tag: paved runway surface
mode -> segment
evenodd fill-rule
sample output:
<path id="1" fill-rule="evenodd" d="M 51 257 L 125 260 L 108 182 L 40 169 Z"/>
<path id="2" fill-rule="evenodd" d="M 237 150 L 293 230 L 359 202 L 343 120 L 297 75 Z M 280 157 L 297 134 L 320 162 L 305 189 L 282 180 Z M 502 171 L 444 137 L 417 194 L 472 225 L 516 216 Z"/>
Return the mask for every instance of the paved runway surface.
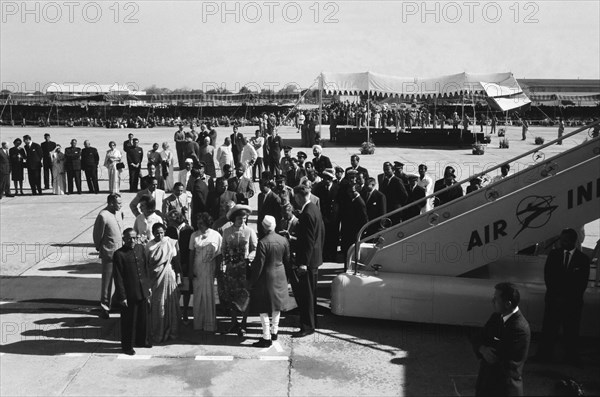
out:
<path id="1" fill-rule="evenodd" d="M 259 317 L 251 317 L 248 338 L 200 334 L 183 325 L 179 338 L 171 343 L 147 349 L 140 348 L 134 357 L 120 355 L 118 314 L 113 314 L 109 320 L 99 319 L 95 310 L 99 296 L 100 262 L 91 242 L 91 229 L 96 215 L 105 205 L 106 194 L 90 195 L 53 196 L 46 191 L 43 196 L 21 196 L 1 199 L 0 325 L 0 392 L 1 396 L 18 395 L 339 395 L 473 395 L 478 363 L 471 350 L 469 335 L 476 331 L 472 328 L 338 317 L 329 312 L 329 282 L 342 268 L 341 264 L 324 264 L 319 285 L 319 332 L 302 340 L 289 337 L 299 319 L 294 312 L 283 315 L 279 341 L 267 350 L 250 346 L 260 335 Z M 508 129 L 510 149 L 499 149 L 496 136 L 484 156 L 472 156 L 471 149 L 377 148 L 374 156 L 361 156 L 361 164 L 373 174 L 379 173 L 382 161 L 404 161 L 407 171 L 415 171 L 419 163 L 426 163 L 434 180 L 439 178 L 445 165 L 455 165 L 461 179 L 533 148 L 533 136 L 542 136 L 549 140 L 556 136 L 556 128 L 531 127 L 528 141 L 520 142 L 520 128 Z M 545 365 L 527 363 L 525 367 L 525 393 L 529 395 L 554 395 L 556 380 L 569 376 L 582 383 L 588 395 L 600 394 L 600 347 L 597 339 L 587 340 L 583 355 L 586 366 L 582 369 L 559 364 Z M 122 142 L 131 131 L 139 138 L 146 152 L 154 142 L 171 141 L 175 128 L 135 130 L 112 130 L 97 128 L 2 128 L 0 132 L 2 140 L 9 141 L 28 132 L 39 143 L 46 132 L 65 147 L 71 138 L 90 139 L 102 156 L 109 140 Z M 336 147 L 326 143 L 325 152 L 337 165 L 348 166 L 350 155 L 359 151 L 357 147 Z M 587 225 L 584 246 L 593 247 L 600 235 L 598 221 Z M 292 127 L 283 127 L 280 132 L 285 141 L 295 147 L 299 145 L 299 136 Z M 587 135 L 583 134 L 545 152 L 546 157 L 581 142 Z M 134 217 L 127 208 L 133 194 L 123 193 L 125 221 L 132 225 Z M 219 127 L 219 144 L 230 131 Z M 531 158 L 512 166 L 518 169 L 531 163 Z M 106 169 L 99 188 L 107 190 Z M 242 131 L 248 136 L 254 129 L 246 126 Z"/>

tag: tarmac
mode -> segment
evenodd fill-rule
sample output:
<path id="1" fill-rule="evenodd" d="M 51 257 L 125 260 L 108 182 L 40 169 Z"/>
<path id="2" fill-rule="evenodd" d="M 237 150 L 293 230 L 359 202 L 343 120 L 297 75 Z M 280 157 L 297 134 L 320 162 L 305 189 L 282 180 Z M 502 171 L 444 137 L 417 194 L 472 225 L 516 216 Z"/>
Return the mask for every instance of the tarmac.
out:
<path id="1" fill-rule="evenodd" d="M 469 339 L 475 328 L 333 316 L 329 310 L 329 283 L 343 269 L 342 264 L 327 263 L 321 268 L 319 284 L 318 333 L 301 339 L 291 339 L 299 318 L 294 311 L 283 314 L 279 340 L 266 350 L 250 346 L 260 336 L 260 322 L 257 316 L 249 318 L 248 338 L 197 333 L 191 326 L 181 325 L 179 339 L 153 348 L 138 348 L 135 356 L 121 355 L 118 313 L 107 320 L 100 319 L 97 312 L 100 284 L 100 261 L 92 243 L 91 232 L 96 215 L 105 206 L 107 185 L 106 169 L 101 168 L 100 194 L 54 196 L 48 190 L 41 196 L 31 196 L 25 179 L 26 195 L 1 199 L 0 324 L 0 395 L 216 395 L 323 396 L 370 395 L 374 396 L 457 395 L 474 395 L 478 366 Z M 531 127 L 529 138 L 522 142 L 520 127 L 507 127 L 510 148 L 500 150 L 496 135 L 483 156 L 473 156 L 470 148 L 403 148 L 377 147 L 374 155 L 361 156 L 361 164 L 373 175 L 378 174 L 384 161 L 403 161 L 407 172 L 415 172 L 419 163 L 427 164 L 432 178 L 439 179 L 446 165 L 454 165 L 460 179 L 498 164 L 535 147 L 534 136 L 543 136 L 547 142 L 556 136 L 556 128 Z M 524 386 L 526 395 L 560 395 L 556 386 L 559 379 L 571 378 L 582 384 L 587 395 L 600 395 L 600 337 L 586 339 L 582 355 L 585 366 L 580 369 L 557 362 L 548 364 L 525 363 Z M 108 141 L 115 140 L 119 148 L 130 132 L 139 138 L 145 153 L 154 142 L 172 141 L 175 128 L 136 129 L 4 127 L 0 129 L 0 138 L 10 144 L 18 136 L 30 134 L 35 142 L 41 142 L 44 133 L 50 133 L 53 140 L 66 147 L 71 138 L 88 139 L 100 151 L 102 163 Z M 335 163 L 347 168 L 351 154 L 358 153 L 358 147 L 339 147 L 327 142 L 328 128 L 323 126 L 324 152 Z M 584 247 L 592 249 L 600 237 L 600 222 L 586 224 Z M 562 147 L 554 146 L 544 150 L 545 158 L 582 142 L 588 135 L 583 133 L 565 141 Z M 299 136 L 293 127 L 281 127 L 280 133 L 286 144 L 298 148 Z M 133 224 L 134 217 L 127 207 L 134 194 L 123 192 L 125 223 Z M 218 128 L 218 144 L 231 132 L 229 128 Z M 532 164 L 532 158 L 513 163 L 513 170 Z M 247 136 L 253 133 L 254 127 L 240 129 Z M 537 336 L 534 335 L 530 353 L 535 353 Z M 125 179 L 120 188 L 129 188 Z M 256 196 L 250 205 L 256 206 Z"/>

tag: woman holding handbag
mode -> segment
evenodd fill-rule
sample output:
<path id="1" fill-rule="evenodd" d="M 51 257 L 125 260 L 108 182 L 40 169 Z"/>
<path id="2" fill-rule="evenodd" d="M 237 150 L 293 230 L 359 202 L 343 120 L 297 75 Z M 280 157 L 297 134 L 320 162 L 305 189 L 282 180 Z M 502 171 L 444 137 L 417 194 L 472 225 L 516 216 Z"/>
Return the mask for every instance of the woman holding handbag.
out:
<path id="1" fill-rule="evenodd" d="M 116 144 L 114 141 L 110 141 L 109 144 L 110 149 L 107 151 L 105 159 L 104 166 L 108 169 L 109 191 L 111 193 L 119 193 L 120 189 L 120 176 L 124 168 L 124 164 L 122 162 L 122 155 L 120 151 L 116 148 Z"/>

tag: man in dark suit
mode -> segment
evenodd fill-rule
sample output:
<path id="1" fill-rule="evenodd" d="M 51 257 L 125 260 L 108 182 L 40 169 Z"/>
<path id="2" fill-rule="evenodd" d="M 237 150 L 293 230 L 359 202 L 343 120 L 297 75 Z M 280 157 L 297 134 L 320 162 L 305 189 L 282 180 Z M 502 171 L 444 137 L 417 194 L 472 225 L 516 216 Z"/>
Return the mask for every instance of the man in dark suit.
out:
<path id="1" fill-rule="evenodd" d="M 52 169 L 52 165 L 51 154 L 56 148 L 56 143 L 50 140 L 50 134 L 46 133 L 44 136 L 45 141 L 41 143 L 41 145 L 43 156 L 44 185 L 44 189 L 48 189 L 52 188 L 53 180 L 54 178 Z"/>
<path id="2" fill-rule="evenodd" d="M 272 216 L 276 222 L 276 227 L 279 228 L 281 217 L 281 201 L 278 195 L 273 192 L 274 184 L 271 180 L 261 179 L 259 184 L 261 192 L 258 196 L 258 218 L 257 222 L 258 238 L 260 239 L 265 236 L 266 233 L 262 224 L 263 219 L 268 215 Z"/>
<path id="3" fill-rule="evenodd" d="M 81 159 L 82 167 L 84 170 L 88 187 L 90 193 L 94 193 L 96 194 L 99 192 L 98 177 L 99 154 L 96 148 L 92 147 L 89 141 L 85 139 L 84 144 L 84 148 L 81 153 Z"/>
<path id="4" fill-rule="evenodd" d="M 236 175 L 228 180 L 228 190 L 236 192 L 236 199 L 238 204 L 248 204 L 248 200 L 255 195 L 254 188 L 254 183 L 248 178 L 244 176 L 245 168 L 244 170 L 244 165 L 240 163 L 236 167 Z"/>
<path id="5" fill-rule="evenodd" d="M 527 358 L 530 341 L 530 329 L 527 321 L 518 308 L 520 297 L 519 291 L 513 283 L 500 283 L 495 286 L 493 300 L 494 312 L 487 322 L 479 339 L 474 344 L 475 352 L 480 361 L 480 367 L 476 385 L 476 396 L 486 397 L 491 396 L 523 396 L 523 383 L 522 376 L 524 364 Z"/>
<path id="6" fill-rule="evenodd" d="M 367 169 L 359 165 L 360 159 L 358 155 L 354 154 L 350 157 L 351 167 L 346 168 L 346 172 L 349 170 L 355 170 L 359 173 L 361 173 L 365 176 L 365 180 L 369 178 L 369 174 Z"/>
<path id="7" fill-rule="evenodd" d="M 0 199 L 5 195 L 8 197 L 14 197 L 10 192 L 10 179 L 11 165 L 10 161 L 9 150 L 7 142 L 2 142 L 2 147 L 0 150 Z"/>
<path id="8" fill-rule="evenodd" d="M 190 132 L 185 133 L 185 143 L 183 147 L 183 154 L 185 159 L 192 159 L 194 162 L 194 166 L 198 165 L 200 161 L 200 147 L 197 142 L 194 141 Z"/>
<path id="9" fill-rule="evenodd" d="M 243 147 L 241 143 L 243 136 L 244 135 L 240 133 L 237 124 L 233 128 L 233 132 L 230 136 L 230 139 L 232 147 L 232 153 L 234 161 L 234 166 L 237 167 L 240 162 L 241 154 Z"/>
<path id="10" fill-rule="evenodd" d="M 404 171 L 404 163 L 395 160 L 394 165 L 394 175 L 398 178 L 400 179 L 404 186 L 408 193 L 409 183 L 408 177 L 407 175 Z"/>
<path id="11" fill-rule="evenodd" d="M 209 176 L 204 173 L 204 163 L 201 163 L 199 167 L 193 168 L 187 190 L 191 192 L 192 196 L 191 207 L 191 219 L 195 220 L 197 214 L 209 211 L 209 195 L 214 189 L 214 182 Z"/>
<path id="12" fill-rule="evenodd" d="M 378 175 L 378 179 L 379 191 L 385 195 L 386 199 L 387 211 L 390 212 L 395 210 L 405 205 L 408 198 L 408 195 L 404 185 L 400 179 L 394 175 L 394 170 L 392 164 L 389 162 L 385 162 L 383 166 L 383 174 Z M 401 214 L 396 214 L 391 216 L 392 223 L 399 223 L 401 219 Z"/>
<path id="13" fill-rule="evenodd" d="M 142 190 L 147 188 L 151 183 L 152 179 L 156 179 L 158 182 L 158 188 L 165 191 L 165 182 L 163 177 L 157 174 L 156 170 L 157 168 L 154 163 L 148 163 L 148 174 L 140 179 L 140 184 Z"/>
<path id="14" fill-rule="evenodd" d="M 296 294 L 300 313 L 300 330 L 292 336 L 296 337 L 303 337 L 314 333 L 316 328 L 316 301 L 318 269 L 323 262 L 324 225 L 320 211 L 309 199 L 310 190 L 307 186 L 301 185 L 294 188 L 294 199 L 302 209 L 298 218 L 296 249 L 296 273 L 298 277 L 297 292 Z"/>
<path id="15" fill-rule="evenodd" d="M 281 152 L 284 146 L 282 138 L 278 135 L 275 129 L 270 130 L 266 140 L 264 153 L 265 157 L 265 162 L 267 166 L 268 171 L 270 171 L 273 176 L 278 176 L 281 172 L 280 166 L 281 158 Z"/>
<path id="16" fill-rule="evenodd" d="M 142 163 L 143 159 L 143 149 L 138 146 L 139 140 L 135 137 L 132 142 L 132 146 L 127 150 L 127 160 L 129 171 L 129 176 L 130 192 L 137 192 L 138 190 L 140 176 Z"/>
<path id="17" fill-rule="evenodd" d="M 43 154 L 41 147 L 39 144 L 32 142 L 30 135 L 24 135 L 23 140 L 25 144 L 26 161 L 26 165 L 28 172 L 28 178 L 32 191 L 32 195 L 42 195 L 41 174 Z"/>
<path id="18" fill-rule="evenodd" d="M 461 186 L 456 182 L 455 177 L 455 171 L 453 167 L 449 166 L 445 168 L 444 174 L 444 178 L 437 180 L 434 185 L 434 193 L 435 193 L 448 187 L 452 186 L 452 188 L 445 192 L 436 195 L 434 202 L 435 206 L 440 206 L 463 196 L 463 191 Z"/>
<path id="19" fill-rule="evenodd" d="M 75 182 L 75 186 L 78 194 L 81 194 L 81 170 L 82 166 L 81 161 L 81 148 L 77 147 L 77 140 L 72 138 L 71 142 L 71 146 L 65 149 L 65 168 L 67 175 L 67 185 L 68 189 L 67 194 L 73 194 L 73 181 Z"/>
<path id="20" fill-rule="evenodd" d="M 544 275 L 546 286 L 545 307 L 541 342 L 535 357 L 537 361 L 548 361 L 552 359 L 554 345 L 558 337 L 559 330 L 562 324 L 567 353 L 566 361 L 579 366 L 580 362 L 578 351 L 579 346 L 579 332 L 583 302 L 583 296 L 587 287 L 590 270 L 590 259 L 576 247 L 578 236 L 575 230 L 571 228 L 562 230 L 559 241 L 560 249 L 554 249 L 548 254 L 544 270 Z"/>
<path id="21" fill-rule="evenodd" d="M 357 183 L 349 186 L 347 193 L 349 195 L 349 199 L 341 212 L 341 249 L 344 260 L 344 270 L 346 270 L 346 262 L 348 250 L 355 241 L 360 230 L 368 221 L 366 206 L 359 192 L 360 187 Z"/>
<path id="22" fill-rule="evenodd" d="M 376 183 L 375 178 L 369 177 L 367 180 L 365 188 L 361 194 L 362 199 L 365 203 L 368 219 L 370 221 L 384 215 L 387 211 L 386 197 L 379 190 L 375 189 Z M 368 227 L 366 233 L 367 235 L 371 235 L 382 229 L 379 222 Z"/>
<path id="23" fill-rule="evenodd" d="M 300 167 L 299 164 L 298 159 L 294 158 L 290 159 L 292 167 L 286 176 L 286 179 L 288 186 L 292 187 L 298 186 L 302 177 L 306 176 L 306 170 Z"/>
<path id="24" fill-rule="evenodd" d="M 313 155 L 315 156 L 312 161 L 314 168 L 319 176 L 320 176 L 325 169 L 332 168 L 332 165 L 330 159 L 322 154 L 323 150 L 320 145 L 313 145 Z"/>
<path id="25" fill-rule="evenodd" d="M 314 185 L 312 193 L 320 199 L 320 208 L 325 228 L 324 261 L 334 261 L 336 260 L 339 237 L 339 207 L 336 199 L 339 191 L 339 185 L 333 185 L 334 176 L 333 169 L 326 169 L 322 174 L 322 182 Z"/>
<path id="26" fill-rule="evenodd" d="M 149 300 L 151 288 L 151 282 L 148 275 L 147 262 L 143 245 L 137 243 L 137 234 L 131 227 L 123 231 L 123 247 L 119 248 L 113 255 L 114 269 L 115 295 L 121 306 L 121 345 L 124 353 L 130 355 L 136 354 L 133 348 L 134 336 L 136 347 L 153 347 L 150 343 L 150 328 L 148 323 L 150 319 L 150 304 Z"/>
<path id="27" fill-rule="evenodd" d="M 424 188 L 418 185 L 419 176 L 416 174 L 407 174 L 408 186 L 408 197 L 406 205 L 416 202 L 420 200 L 426 196 L 426 192 Z M 421 209 L 425 206 L 426 202 L 425 201 L 414 205 L 407 208 L 403 211 L 403 220 L 407 220 L 416 216 L 421 213 Z"/>
<path id="28" fill-rule="evenodd" d="M 126 155 L 130 149 L 134 147 L 134 134 L 130 133 L 128 135 L 128 139 L 123 142 L 123 150 Z"/>

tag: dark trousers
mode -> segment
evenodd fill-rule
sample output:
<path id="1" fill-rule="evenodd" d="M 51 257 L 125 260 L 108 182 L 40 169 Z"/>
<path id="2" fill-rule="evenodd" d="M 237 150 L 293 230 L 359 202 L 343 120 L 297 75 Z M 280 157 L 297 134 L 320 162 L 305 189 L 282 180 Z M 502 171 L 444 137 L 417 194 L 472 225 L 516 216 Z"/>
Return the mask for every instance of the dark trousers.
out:
<path id="1" fill-rule="evenodd" d="M 140 168 L 137 168 L 129 164 L 129 176 L 130 192 L 137 192 L 138 190 L 139 183 L 140 177 Z"/>
<path id="2" fill-rule="evenodd" d="M 73 181 L 75 182 L 75 186 L 78 193 L 80 194 L 81 192 L 81 170 L 67 170 L 67 190 L 69 194 L 73 194 Z"/>
<path id="3" fill-rule="evenodd" d="M 136 346 L 143 346 L 150 343 L 148 322 L 150 318 L 150 314 L 149 313 L 150 307 L 146 299 L 135 302 L 128 302 L 128 307 L 121 307 L 121 345 L 123 350 L 131 350 L 133 347 L 134 337 Z"/>
<path id="4" fill-rule="evenodd" d="M 96 167 L 92 167 L 84 169 L 88 188 L 90 193 L 98 193 L 99 191 L 98 178 L 98 168 Z"/>
<path id="5" fill-rule="evenodd" d="M 252 172 L 253 178 L 254 180 L 263 178 L 262 177 L 263 167 L 263 158 L 261 157 L 257 157 L 256 161 L 253 165 Z"/>
<path id="6" fill-rule="evenodd" d="M 184 150 L 185 142 L 176 142 L 176 150 L 178 159 L 179 169 L 181 170 L 185 169 L 185 165 Z"/>
<path id="7" fill-rule="evenodd" d="M 316 310 L 318 269 L 313 269 L 309 268 L 306 273 L 298 275 L 296 299 L 298 304 L 300 315 L 300 326 L 301 330 L 312 331 L 317 328 Z"/>
<path id="8" fill-rule="evenodd" d="M 1 199 L 4 195 L 9 196 L 11 195 L 10 188 L 10 174 L 3 174 L 1 175 L 0 176 L 0 197 Z"/>
<path id="9" fill-rule="evenodd" d="M 340 232 L 339 226 L 339 222 L 335 221 L 329 221 L 325 223 L 325 237 L 323 249 L 324 249 L 323 255 L 324 259 L 331 261 L 335 261 L 337 255 L 337 251 Z"/>
<path id="10" fill-rule="evenodd" d="M 44 189 L 48 189 L 52 188 L 54 176 L 53 177 L 52 165 L 49 159 L 48 161 L 44 160 L 43 168 L 44 174 Z"/>
<path id="11" fill-rule="evenodd" d="M 537 354 L 547 359 L 551 358 L 554 350 L 554 346 L 558 338 L 560 328 L 562 325 L 566 351 L 568 356 L 574 357 L 578 357 L 579 334 L 583 302 L 569 302 L 564 300 L 547 298 L 545 306 L 542 332 L 540 344 Z"/>
<path id="12" fill-rule="evenodd" d="M 281 174 L 280 163 L 280 158 L 272 157 L 271 156 L 268 160 L 268 171 L 270 171 L 273 176 L 277 176 Z"/>
<path id="13" fill-rule="evenodd" d="M 40 167 L 35 169 L 28 169 L 28 178 L 30 186 L 32 190 L 32 194 L 35 195 L 37 194 L 41 195 L 42 193 L 41 178 L 41 171 Z"/>

